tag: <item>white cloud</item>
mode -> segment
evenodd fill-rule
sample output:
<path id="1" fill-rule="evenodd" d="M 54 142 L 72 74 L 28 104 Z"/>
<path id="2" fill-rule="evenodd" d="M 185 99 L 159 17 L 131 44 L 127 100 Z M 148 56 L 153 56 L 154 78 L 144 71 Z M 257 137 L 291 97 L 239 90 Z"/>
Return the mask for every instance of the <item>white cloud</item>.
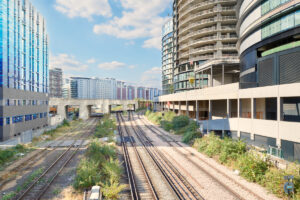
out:
<path id="1" fill-rule="evenodd" d="M 56 56 L 50 55 L 50 68 L 61 68 L 65 71 L 84 71 L 88 69 L 88 65 L 84 64 L 81 62 L 77 60 L 76 60 L 75 56 L 70 55 L 66 54 L 60 54 Z"/>
<path id="2" fill-rule="evenodd" d="M 144 43 L 143 47 L 148 48 L 161 48 L 161 32 L 162 26 L 168 18 L 159 16 L 165 11 L 167 7 L 171 5 L 171 0 L 120 0 L 122 7 L 126 10 L 122 12 L 122 17 L 115 17 L 111 20 L 105 23 L 99 24 L 94 26 L 94 32 L 97 34 L 105 34 L 114 36 L 118 38 L 129 39 L 145 38 L 146 40 Z"/>
<path id="3" fill-rule="evenodd" d="M 87 61 L 88 64 L 92 64 L 96 63 L 96 59 L 92 58 L 88 60 Z"/>
<path id="4" fill-rule="evenodd" d="M 146 71 L 142 74 L 140 84 L 141 84 L 147 87 L 161 88 L 161 72 L 162 74 L 161 68 L 157 67 L 153 67 L 153 68 L 147 71 Z"/>
<path id="5" fill-rule="evenodd" d="M 125 67 L 126 65 L 126 64 L 116 61 L 111 61 L 113 62 L 108 62 L 99 64 L 98 67 L 99 69 L 108 70 L 113 70 Z"/>
<path id="6" fill-rule="evenodd" d="M 111 17 L 112 15 L 111 8 L 109 4 L 108 0 L 56 0 L 56 4 L 54 6 L 56 10 L 66 15 L 70 18 L 79 17 L 86 18 L 90 20 L 91 20 L 93 16 L 100 16 Z"/>
<path id="7" fill-rule="evenodd" d="M 131 65 L 127 68 L 131 69 L 135 69 L 137 67 L 133 65 Z"/>

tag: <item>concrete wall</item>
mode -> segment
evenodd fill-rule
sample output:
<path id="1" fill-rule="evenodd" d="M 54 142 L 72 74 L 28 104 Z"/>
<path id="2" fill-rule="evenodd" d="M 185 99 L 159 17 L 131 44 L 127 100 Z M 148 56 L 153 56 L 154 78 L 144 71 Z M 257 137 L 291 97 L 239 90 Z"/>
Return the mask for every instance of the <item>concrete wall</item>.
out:
<path id="1" fill-rule="evenodd" d="M 66 114 L 66 106 L 70 105 L 75 106 L 79 106 L 79 118 L 84 119 L 88 119 L 90 115 L 91 110 L 91 106 L 95 106 L 101 109 L 103 113 L 109 113 L 110 111 L 110 105 L 123 105 L 123 108 L 127 109 L 128 105 L 133 104 L 134 104 L 136 109 L 138 108 L 138 102 L 134 100 L 91 100 L 65 99 L 51 98 L 49 102 L 50 107 L 51 106 L 57 106 L 57 114 L 63 119 L 67 117 Z"/>

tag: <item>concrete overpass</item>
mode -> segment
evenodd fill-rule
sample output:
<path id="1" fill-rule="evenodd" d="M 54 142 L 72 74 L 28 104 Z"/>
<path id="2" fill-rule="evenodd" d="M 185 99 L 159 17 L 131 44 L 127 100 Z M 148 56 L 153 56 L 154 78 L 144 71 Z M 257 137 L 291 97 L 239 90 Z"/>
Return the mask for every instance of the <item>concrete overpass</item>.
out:
<path id="1" fill-rule="evenodd" d="M 134 105 L 134 109 L 138 109 L 138 102 L 134 100 L 100 100 L 102 99 L 97 100 L 93 100 L 75 99 L 70 99 L 54 98 L 50 98 L 49 104 L 50 108 L 54 106 L 57 107 L 57 115 L 60 115 L 63 120 L 67 117 L 67 107 L 70 106 L 78 106 L 79 108 L 79 118 L 84 119 L 88 119 L 90 116 L 91 112 L 91 108 L 94 106 L 100 108 L 103 114 L 104 113 L 110 113 L 112 104 L 113 105 L 122 105 L 124 110 L 127 110 L 129 107 L 129 105 Z"/>

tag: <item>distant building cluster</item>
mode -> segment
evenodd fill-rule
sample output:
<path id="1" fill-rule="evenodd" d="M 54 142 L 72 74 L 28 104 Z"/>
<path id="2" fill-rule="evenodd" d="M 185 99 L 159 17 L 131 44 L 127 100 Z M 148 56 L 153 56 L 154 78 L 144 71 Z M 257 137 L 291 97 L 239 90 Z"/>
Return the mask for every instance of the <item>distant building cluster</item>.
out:
<path id="1" fill-rule="evenodd" d="M 160 95 L 161 91 L 156 88 L 151 88 L 139 86 L 121 81 L 119 81 L 113 78 L 97 78 L 75 77 L 67 78 L 63 79 L 62 71 L 58 69 L 53 69 L 55 70 L 50 70 L 50 97 L 57 98 L 63 98 L 68 99 L 72 98 L 77 99 L 97 99 L 120 100 L 132 100 L 137 99 L 152 100 L 156 97 Z"/>

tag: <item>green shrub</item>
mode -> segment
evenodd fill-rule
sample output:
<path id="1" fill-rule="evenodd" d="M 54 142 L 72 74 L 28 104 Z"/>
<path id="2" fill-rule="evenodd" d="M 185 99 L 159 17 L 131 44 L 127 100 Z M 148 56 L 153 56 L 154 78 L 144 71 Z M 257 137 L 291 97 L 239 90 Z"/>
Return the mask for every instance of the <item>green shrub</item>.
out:
<path id="1" fill-rule="evenodd" d="M 176 113 L 175 113 L 171 111 L 167 111 L 169 112 L 165 112 L 163 118 L 163 120 L 170 122 L 173 122 L 171 121 L 175 118 L 173 117 L 176 117 Z"/>
<path id="2" fill-rule="evenodd" d="M 86 153 L 87 157 L 100 163 L 101 165 L 105 160 L 109 160 L 111 158 L 116 159 L 116 151 L 115 147 L 101 144 L 101 143 L 95 141 L 91 143 Z"/>
<path id="3" fill-rule="evenodd" d="M 3 164 L 15 156 L 15 152 L 11 149 L 8 149 L 4 150 L 0 150 L 0 162 L 1 166 Z"/>
<path id="4" fill-rule="evenodd" d="M 123 191 L 126 187 L 126 185 L 120 185 L 120 184 L 116 182 L 113 182 L 109 184 L 105 184 L 102 188 L 103 194 L 105 198 L 105 199 L 114 200 L 120 199 L 120 197 L 119 193 Z"/>
<path id="5" fill-rule="evenodd" d="M 68 120 L 64 119 L 62 125 L 63 126 L 70 126 L 70 124 Z"/>
<path id="6" fill-rule="evenodd" d="M 221 149 L 221 153 L 219 158 L 222 163 L 225 163 L 229 161 L 227 160 L 235 160 L 239 157 L 237 156 L 244 154 L 246 151 L 246 143 L 243 142 L 239 140 L 240 141 L 236 141 L 229 138 L 225 138 L 222 142 Z"/>
<path id="7" fill-rule="evenodd" d="M 240 155 L 237 161 L 237 165 L 239 169 L 242 176 L 248 180 L 254 182 L 259 182 L 263 179 L 265 174 L 269 167 L 269 163 L 264 161 L 256 155 L 254 155 L 251 153 L 248 153 Z"/>
<path id="8" fill-rule="evenodd" d="M 198 128 L 198 126 L 196 122 L 194 121 L 189 121 L 189 124 L 186 126 L 176 131 L 175 133 L 179 135 L 182 135 L 188 132 L 196 132 Z"/>
<path id="9" fill-rule="evenodd" d="M 173 129 L 173 124 L 171 122 L 163 120 L 163 121 L 160 122 L 161 126 L 165 131 L 169 131 Z"/>
<path id="10" fill-rule="evenodd" d="M 95 185 L 99 184 L 101 180 L 101 177 L 99 173 L 98 172 L 99 167 L 99 163 L 93 160 L 82 159 L 77 169 L 76 174 L 75 180 L 73 185 L 75 189 L 83 189 L 88 188 Z"/>
<path id="11" fill-rule="evenodd" d="M 173 127 L 174 130 L 176 131 L 188 125 L 190 120 L 189 119 L 187 116 L 178 116 L 174 117 L 172 121 Z"/>
<path id="12" fill-rule="evenodd" d="M 187 143 L 185 144 L 189 144 L 191 143 L 197 138 L 203 137 L 202 136 L 202 134 L 200 132 L 196 131 L 191 131 L 187 132 L 183 135 L 182 142 Z"/>

